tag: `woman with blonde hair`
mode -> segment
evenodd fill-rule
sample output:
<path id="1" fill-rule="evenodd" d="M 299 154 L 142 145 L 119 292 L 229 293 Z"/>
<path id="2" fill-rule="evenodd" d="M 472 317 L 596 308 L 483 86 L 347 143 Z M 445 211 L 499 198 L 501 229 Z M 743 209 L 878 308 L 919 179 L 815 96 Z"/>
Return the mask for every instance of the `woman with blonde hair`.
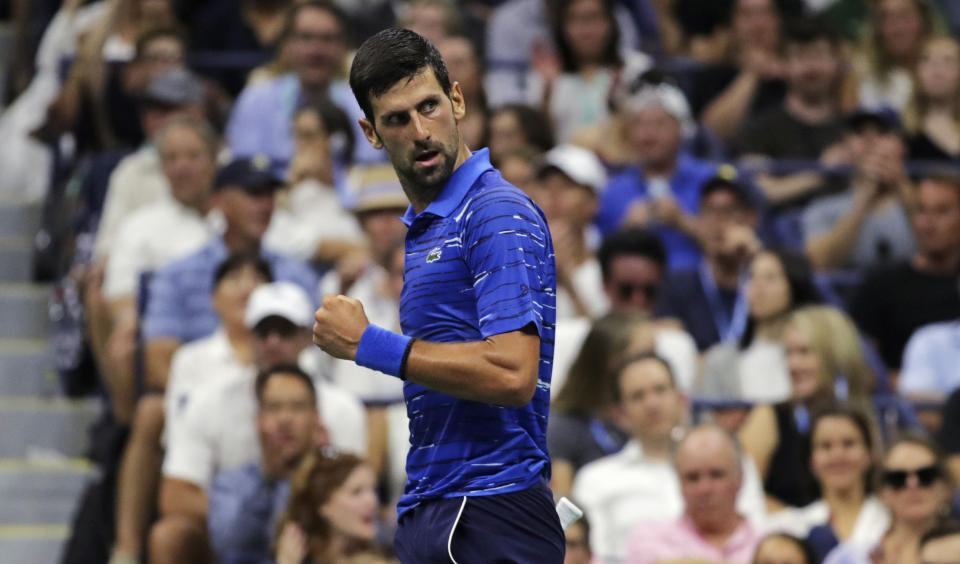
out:
<path id="1" fill-rule="evenodd" d="M 903 115 L 904 127 L 909 135 L 908 140 L 909 157 L 914 160 L 946 160 L 960 158 L 960 42 L 950 36 L 930 38 L 924 43 L 919 61 L 915 69 L 913 92 Z"/>
<path id="2" fill-rule="evenodd" d="M 768 505 L 773 509 L 789 506 L 805 506 L 818 497 L 818 488 L 810 466 L 810 414 L 837 401 L 843 401 L 869 410 L 873 375 L 865 360 L 856 327 L 847 315 L 834 307 L 814 305 L 797 309 L 788 318 L 782 335 L 791 387 L 791 395 L 786 401 L 771 405 L 756 405 L 740 430 L 740 438 L 746 451 L 753 459 L 764 482 L 764 489 L 768 496 Z"/>
<path id="3" fill-rule="evenodd" d="M 863 46 L 853 60 L 855 88 L 849 89 L 845 106 L 849 108 L 860 106 L 872 109 L 890 108 L 900 113 L 906 106 L 912 90 L 911 73 L 920 57 L 922 47 L 927 39 L 937 34 L 939 28 L 934 9 L 929 0 L 877 0 L 874 7 L 869 32 L 865 35 Z"/>
<path id="4" fill-rule="evenodd" d="M 321 450 L 315 450 L 305 456 L 291 478 L 287 508 L 277 527 L 276 564 L 341 564 L 356 556 L 372 551 L 372 544 L 375 534 L 375 518 L 378 504 L 374 471 L 363 459 L 351 454 L 330 455 Z"/>

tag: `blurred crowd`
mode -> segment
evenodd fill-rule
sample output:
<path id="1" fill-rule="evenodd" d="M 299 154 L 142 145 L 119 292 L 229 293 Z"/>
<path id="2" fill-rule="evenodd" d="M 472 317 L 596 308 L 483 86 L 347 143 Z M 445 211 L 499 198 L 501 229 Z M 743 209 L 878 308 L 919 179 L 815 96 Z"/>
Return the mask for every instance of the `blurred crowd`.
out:
<path id="1" fill-rule="evenodd" d="M 960 41 L 960 2 L 945 0 L 10 0 L 0 3 L 15 32 L 0 126 L 0 196 L 43 202 L 44 227 L 36 239 L 36 279 L 55 282 L 54 341 L 61 383 L 67 395 L 102 395 L 107 411 L 92 431 L 101 477 L 81 499 L 64 562 L 390 563 L 396 501 L 403 490 L 408 439 L 401 381 L 325 355 L 311 345 L 312 314 L 325 293 L 359 298 L 371 322 L 399 331 L 398 304 L 403 282 L 405 197 L 385 153 L 370 147 L 356 121 L 364 116 L 346 82 L 352 52 L 366 37 L 390 25 L 409 27 L 436 43 L 467 104 L 460 128 L 470 149 L 488 147 L 493 165 L 544 209 L 557 253 L 557 321 L 549 434 L 554 493 L 575 500 L 586 516 L 567 531 L 567 563 L 907 564 L 956 562 L 960 554 L 957 495 L 960 481 Z"/>

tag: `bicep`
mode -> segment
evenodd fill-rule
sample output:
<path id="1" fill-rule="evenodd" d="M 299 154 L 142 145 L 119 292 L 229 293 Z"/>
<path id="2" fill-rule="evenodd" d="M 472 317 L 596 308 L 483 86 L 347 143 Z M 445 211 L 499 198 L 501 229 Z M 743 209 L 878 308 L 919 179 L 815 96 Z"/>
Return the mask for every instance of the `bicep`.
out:
<path id="1" fill-rule="evenodd" d="M 540 338 L 535 325 L 531 323 L 520 330 L 491 336 L 486 341 L 491 344 L 496 355 L 500 357 L 511 366 L 515 366 L 518 372 L 529 375 L 535 380 L 538 373 L 540 354 Z"/>

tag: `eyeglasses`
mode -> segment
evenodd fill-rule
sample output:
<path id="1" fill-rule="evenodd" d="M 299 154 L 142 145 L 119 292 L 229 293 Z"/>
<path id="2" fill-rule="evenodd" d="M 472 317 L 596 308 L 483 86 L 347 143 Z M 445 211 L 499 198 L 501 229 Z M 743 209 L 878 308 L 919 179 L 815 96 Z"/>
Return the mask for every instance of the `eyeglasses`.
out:
<path id="1" fill-rule="evenodd" d="M 883 483 L 895 490 L 900 490 L 906 488 L 908 477 L 915 474 L 919 487 L 929 487 L 942 476 L 938 467 L 934 465 L 927 466 L 912 470 L 885 470 L 883 473 Z"/>
<path id="2" fill-rule="evenodd" d="M 659 292 L 659 285 L 653 284 L 633 284 L 626 282 L 620 282 L 615 284 L 615 289 L 620 300 L 625 301 L 632 299 L 635 293 L 642 292 L 647 301 L 655 301 Z"/>

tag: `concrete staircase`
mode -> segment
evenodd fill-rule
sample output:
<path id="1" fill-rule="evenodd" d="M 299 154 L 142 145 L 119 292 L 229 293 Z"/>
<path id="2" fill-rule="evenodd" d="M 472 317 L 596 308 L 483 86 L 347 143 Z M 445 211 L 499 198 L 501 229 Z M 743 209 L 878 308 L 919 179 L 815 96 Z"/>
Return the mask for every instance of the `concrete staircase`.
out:
<path id="1" fill-rule="evenodd" d="M 39 227 L 40 211 L 39 206 L 0 201 L 0 561 L 27 564 L 52 564 L 59 561 L 64 542 L 68 536 L 71 518 L 83 487 L 93 475 L 93 468 L 83 457 L 90 446 L 86 430 L 101 410 L 98 400 L 71 400 L 60 397 L 50 349 L 48 312 L 51 288 L 29 283 L 33 239 Z"/>

